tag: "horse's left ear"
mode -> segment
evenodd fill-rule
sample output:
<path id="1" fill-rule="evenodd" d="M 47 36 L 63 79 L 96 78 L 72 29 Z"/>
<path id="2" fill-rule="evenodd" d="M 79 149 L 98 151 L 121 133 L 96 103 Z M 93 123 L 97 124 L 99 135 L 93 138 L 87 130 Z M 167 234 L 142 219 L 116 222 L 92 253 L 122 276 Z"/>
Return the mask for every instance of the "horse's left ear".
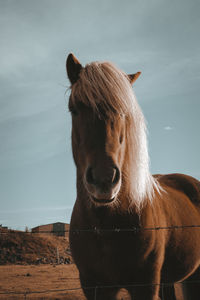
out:
<path id="1" fill-rule="evenodd" d="M 136 81 L 139 76 L 140 76 L 141 72 L 138 72 L 134 74 L 129 74 L 128 77 L 130 81 L 131 85 L 132 84 Z"/>
<path id="2" fill-rule="evenodd" d="M 78 80 L 80 72 L 83 67 L 82 66 L 76 57 L 71 53 L 70 53 L 67 58 L 66 64 L 66 68 L 68 76 L 69 79 L 72 85 Z"/>

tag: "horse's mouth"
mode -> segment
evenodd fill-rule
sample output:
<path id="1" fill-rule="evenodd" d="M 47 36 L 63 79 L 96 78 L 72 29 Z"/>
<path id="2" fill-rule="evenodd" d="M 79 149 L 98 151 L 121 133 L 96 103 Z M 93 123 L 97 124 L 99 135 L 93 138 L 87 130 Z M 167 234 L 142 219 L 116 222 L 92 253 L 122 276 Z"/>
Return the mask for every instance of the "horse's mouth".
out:
<path id="1" fill-rule="evenodd" d="M 106 204 L 110 203 L 114 201 L 115 197 L 114 197 L 110 199 L 99 199 L 92 196 L 91 195 L 92 200 L 97 203 L 102 204 Z"/>

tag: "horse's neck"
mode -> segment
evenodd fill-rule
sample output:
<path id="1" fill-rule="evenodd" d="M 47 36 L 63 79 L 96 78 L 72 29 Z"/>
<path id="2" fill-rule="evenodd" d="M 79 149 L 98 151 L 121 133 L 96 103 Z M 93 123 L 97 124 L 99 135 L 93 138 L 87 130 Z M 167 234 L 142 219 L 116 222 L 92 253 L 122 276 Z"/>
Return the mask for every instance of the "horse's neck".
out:
<path id="1" fill-rule="evenodd" d="M 136 210 L 128 210 L 130 209 L 125 210 L 120 206 L 106 206 L 98 207 L 93 204 L 86 201 L 83 194 L 77 198 L 78 203 L 79 217 L 77 221 L 82 223 L 82 226 L 91 227 L 96 230 L 101 229 L 121 229 L 119 228 L 128 229 L 134 227 L 140 227 L 140 216 Z"/>

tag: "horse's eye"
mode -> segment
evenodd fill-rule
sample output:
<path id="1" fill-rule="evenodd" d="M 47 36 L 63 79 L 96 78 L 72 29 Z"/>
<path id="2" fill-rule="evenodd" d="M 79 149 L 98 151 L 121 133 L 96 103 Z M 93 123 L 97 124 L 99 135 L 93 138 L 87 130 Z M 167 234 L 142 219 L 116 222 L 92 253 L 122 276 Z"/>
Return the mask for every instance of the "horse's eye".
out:
<path id="1" fill-rule="evenodd" d="M 71 113 L 73 116 L 77 116 L 78 114 L 78 113 L 77 109 L 73 108 L 71 108 L 69 109 Z"/>
<path id="2" fill-rule="evenodd" d="M 121 145 L 123 141 L 123 135 L 121 134 L 119 138 L 119 141 Z"/>

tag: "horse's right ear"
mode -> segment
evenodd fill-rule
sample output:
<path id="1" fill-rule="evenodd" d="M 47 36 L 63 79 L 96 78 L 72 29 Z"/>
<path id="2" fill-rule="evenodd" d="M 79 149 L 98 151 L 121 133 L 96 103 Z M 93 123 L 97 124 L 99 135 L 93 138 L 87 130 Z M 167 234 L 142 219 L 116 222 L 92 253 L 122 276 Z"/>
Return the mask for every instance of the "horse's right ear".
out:
<path id="1" fill-rule="evenodd" d="M 80 71 L 81 71 L 82 67 L 82 66 L 76 57 L 71 53 L 70 53 L 67 58 L 66 64 L 67 74 L 70 81 L 72 85 L 78 80 Z"/>

